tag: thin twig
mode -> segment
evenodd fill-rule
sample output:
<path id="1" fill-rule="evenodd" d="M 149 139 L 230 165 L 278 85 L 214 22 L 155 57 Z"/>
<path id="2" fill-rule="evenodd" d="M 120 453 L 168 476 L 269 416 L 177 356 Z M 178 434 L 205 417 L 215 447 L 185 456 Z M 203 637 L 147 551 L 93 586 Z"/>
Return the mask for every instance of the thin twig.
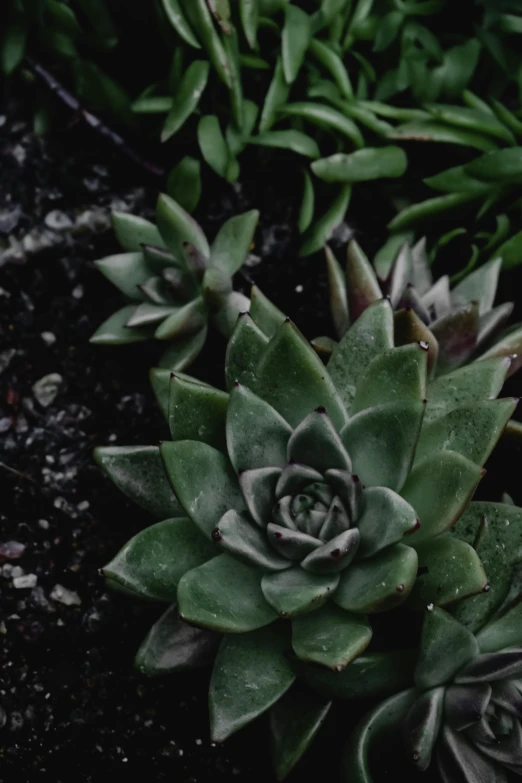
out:
<path id="1" fill-rule="evenodd" d="M 123 137 L 111 129 L 96 116 L 86 109 L 82 107 L 78 99 L 68 90 L 42 65 L 30 57 L 26 57 L 26 61 L 31 71 L 45 83 L 49 90 L 55 94 L 72 110 L 78 113 L 91 128 L 109 141 L 137 164 L 155 176 L 163 178 L 165 174 L 164 169 L 145 159 L 125 141 Z"/>

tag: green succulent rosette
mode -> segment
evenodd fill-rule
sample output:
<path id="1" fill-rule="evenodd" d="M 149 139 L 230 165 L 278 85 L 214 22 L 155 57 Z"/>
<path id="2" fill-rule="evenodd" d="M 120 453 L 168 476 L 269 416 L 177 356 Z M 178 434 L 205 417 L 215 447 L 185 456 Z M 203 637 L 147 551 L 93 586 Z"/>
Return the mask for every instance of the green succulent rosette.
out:
<path id="1" fill-rule="evenodd" d="M 396 344 L 402 344 L 423 339 L 430 344 L 430 377 L 443 375 L 474 360 L 502 356 L 513 357 L 509 373 L 513 374 L 522 364 L 522 327 L 519 323 L 502 330 L 514 308 L 512 301 L 494 307 L 494 303 L 502 262 L 501 258 L 493 259 L 463 278 L 455 287 L 451 288 L 448 274 L 434 281 L 424 238 L 412 246 L 406 241 L 395 256 L 381 257 L 373 266 L 355 240 L 348 243 L 346 264 L 343 270 L 329 247 L 325 248 L 328 272 L 331 312 L 337 334 L 340 338 L 349 326 L 370 304 L 387 295 L 394 309 Z M 319 344 L 325 346 L 324 338 Z"/>
<path id="2" fill-rule="evenodd" d="M 491 576 L 490 590 L 486 595 L 466 600 L 447 611 L 429 604 L 424 620 L 418 656 L 410 689 L 399 692 L 374 708 L 361 723 L 350 740 L 344 759 L 344 779 L 354 783 L 374 783 L 373 761 L 380 740 L 398 730 L 401 734 L 404 750 L 414 767 L 421 772 L 436 765 L 441 783 L 479 783 L 493 781 L 508 783 L 522 774 L 522 595 L 520 587 L 520 562 L 522 558 L 522 510 L 507 504 L 473 503 L 453 531 L 466 537 L 474 536 Z"/>
<path id="3" fill-rule="evenodd" d="M 487 590 L 488 580 L 475 547 L 448 532 L 464 512 L 484 471 L 482 467 L 513 411 L 516 400 L 496 400 L 510 362 L 500 357 L 459 370 L 428 386 L 428 345 L 419 343 L 394 348 L 392 307 L 385 298 L 371 304 L 343 337 L 326 368 L 302 335 L 258 290 L 253 290 L 250 314 L 240 316 L 226 355 L 227 393 L 181 374 L 159 369 L 151 371 L 154 390 L 169 423 L 172 440 L 158 447 L 100 448 L 96 454 L 99 464 L 125 493 L 164 519 L 134 537 L 104 570 L 109 584 L 141 597 L 175 603 L 153 628 L 138 654 L 138 665 L 149 675 L 206 662 L 221 633 L 210 689 L 210 709 L 213 739 L 221 741 L 269 709 L 277 772 L 282 778 L 306 749 L 325 717 L 331 699 L 303 696 L 292 660 L 316 664 L 334 677 L 346 675 L 343 688 L 373 693 L 402 688 L 406 675 L 403 664 L 393 668 L 375 653 L 364 654 L 366 668 L 372 671 L 360 686 L 353 682 L 358 660 L 372 640 L 371 617 L 407 602 L 411 608 L 421 608 L 428 602 L 443 606 Z"/>
<path id="4" fill-rule="evenodd" d="M 95 344 L 116 345 L 140 342 L 153 338 L 168 344 L 159 365 L 175 370 L 183 370 L 197 357 L 205 342 L 210 323 L 229 338 L 239 313 L 249 309 L 249 299 L 233 289 L 232 277 L 246 261 L 260 214 L 255 210 L 229 219 L 221 228 L 211 246 L 200 227 L 180 205 L 164 193 L 157 201 L 157 226 L 141 217 L 124 213 L 113 213 L 113 223 L 117 238 L 124 252 L 96 261 L 97 268 L 128 298 L 129 303 L 108 318 L 97 330 L 90 340 Z"/>

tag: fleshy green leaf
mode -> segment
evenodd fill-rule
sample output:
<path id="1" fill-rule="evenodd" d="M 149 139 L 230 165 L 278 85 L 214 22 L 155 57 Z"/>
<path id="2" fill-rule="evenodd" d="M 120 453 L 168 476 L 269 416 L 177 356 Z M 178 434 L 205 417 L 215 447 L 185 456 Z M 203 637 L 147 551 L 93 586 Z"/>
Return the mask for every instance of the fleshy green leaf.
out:
<path id="1" fill-rule="evenodd" d="M 288 460 L 317 469 L 321 474 L 330 469 L 336 469 L 350 472 L 352 466 L 349 458 L 338 434 L 326 413 L 321 410 L 316 410 L 309 414 L 298 426 L 293 432 L 288 443 Z"/>
<path id="2" fill-rule="evenodd" d="M 279 556 L 269 542 L 264 531 L 260 530 L 259 526 L 253 524 L 248 514 L 231 510 L 224 514 L 214 531 L 213 536 L 225 550 L 251 565 L 270 571 L 280 571 L 290 567 L 291 563 L 285 558 Z"/>
<path id="3" fill-rule="evenodd" d="M 168 194 L 184 208 L 189 213 L 193 212 L 200 200 L 202 186 L 201 181 L 201 164 L 199 160 L 191 156 L 186 155 L 179 162 L 170 172 L 167 181 L 167 188 Z"/>
<path id="4" fill-rule="evenodd" d="M 328 698 L 339 699 L 370 698 L 405 689 L 412 684 L 412 674 L 416 660 L 416 654 L 410 651 L 395 651 L 384 653 L 364 653 L 352 661 L 346 668 L 339 672 L 320 666 L 311 666 L 299 660 L 293 662 L 299 677 L 318 693 Z"/>
<path id="5" fill-rule="evenodd" d="M 177 309 L 169 316 L 162 321 L 156 329 L 154 333 L 155 338 L 159 340 L 167 340 L 178 339 L 194 333 L 199 333 L 206 323 L 207 317 L 207 313 L 205 303 L 201 297 L 197 297 L 185 305 Z"/>
<path id="6" fill-rule="evenodd" d="M 373 765 L 369 762 L 375 760 L 378 754 L 379 741 L 399 726 L 403 725 L 408 712 L 414 703 L 418 695 L 415 688 L 392 696 L 380 704 L 368 713 L 352 734 L 343 757 L 342 768 L 344 780 L 356 783 L 374 783 L 375 779 L 372 774 Z"/>
<path id="7" fill-rule="evenodd" d="M 157 208 L 157 221 L 159 230 L 166 244 L 177 259 L 183 259 L 183 246 L 185 242 L 190 242 L 207 258 L 209 251 L 208 243 L 200 227 L 188 213 L 176 202 L 169 196 L 162 194 L 158 197 Z"/>
<path id="8" fill-rule="evenodd" d="M 241 313 L 238 319 L 232 336 L 228 343 L 225 364 L 225 371 L 227 388 L 231 389 L 236 380 L 247 387 L 255 387 L 255 372 L 260 359 L 268 343 L 268 339 L 255 322 L 249 313 Z"/>
<path id="9" fill-rule="evenodd" d="M 302 660 L 320 664 L 336 671 L 340 671 L 365 650 L 372 638 L 372 629 L 367 619 L 363 616 L 351 614 L 329 603 L 319 609 L 301 617 L 295 618 L 292 622 L 292 646 L 297 656 Z"/>
<path id="10" fill-rule="evenodd" d="M 387 487 L 396 491 L 400 490 L 409 474 L 425 408 L 424 402 L 380 405 L 363 411 L 352 418 L 341 432 L 341 438 L 352 460 L 353 470 L 365 485 Z"/>
<path id="11" fill-rule="evenodd" d="M 250 314 L 256 324 L 265 335 L 269 338 L 273 337 L 281 324 L 285 321 L 286 317 L 260 290 L 257 286 L 253 286 L 251 292 L 251 303 Z"/>
<path id="12" fill-rule="evenodd" d="M 356 241 L 351 240 L 347 248 L 346 279 L 346 285 L 348 300 L 348 307 L 349 317 L 352 322 L 356 321 L 364 311 L 373 303 L 382 299 L 382 292 L 374 271 L 368 259 Z"/>
<path id="13" fill-rule="evenodd" d="M 258 525 L 265 528 L 272 519 L 276 486 L 281 475 L 281 469 L 268 467 L 251 470 L 247 470 L 242 472 L 239 477 L 239 481 L 244 498 L 251 516 Z"/>
<path id="14" fill-rule="evenodd" d="M 409 475 L 400 495 L 416 510 L 420 523 L 420 528 L 410 536 L 408 543 L 413 545 L 431 538 L 450 528 L 461 516 L 483 475 L 481 468 L 463 456 L 449 450 L 435 453 L 416 465 Z"/>
<path id="15" fill-rule="evenodd" d="M 267 92 L 260 119 L 259 126 L 259 132 L 263 133 L 270 130 L 276 119 L 278 108 L 284 104 L 287 100 L 289 92 L 289 87 L 285 80 L 282 57 L 279 57 L 275 65 L 273 77 Z"/>
<path id="16" fill-rule="evenodd" d="M 278 780 L 282 780 L 287 776 L 304 754 L 316 736 L 328 714 L 332 703 L 298 687 L 289 690 L 277 703 L 270 712 L 271 747 L 274 768 Z"/>
<path id="17" fill-rule="evenodd" d="M 170 384 L 169 411 L 168 418 L 172 440 L 198 440 L 222 451 L 226 451 L 225 425 L 227 412 L 228 394 L 205 384 L 201 384 L 195 381 L 173 375 Z"/>
<path id="18" fill-rule="evenodd" d="M 466 304 L 471 301 L 477 301 L 479 306 L 479 315 L 483 315 L 492 309 L 494 303 L 500 270 L 502 263 L 502 258 L 496 258 L 480 267 L 465 277 L 451 292 L 451 299 L 455 306 L 460 306 Z"/>
<path id="19" fill-rule="evenodd" d="M 232 388 L 227 416 L 227 439 L 229 456 L 236 470 L 251 470 L 256 468 L 284 466 L 287 461 L 287 445 L 292 431 L 289 425 L 273 407 L 244 386 L 239 385 Z"/>
<path id="20" fill-rule="evenodd" d="M 284 321 L 268 345 L 258 366 L 256 390 L 259 396 L 271 405 L 293 426 L 297 426 L 310 412 L 319 407 L 324 407 L 335 427 L 340 429 L 346 421 L 346 411 L 324 366 L 304 337 L 290 321 Z"/>
<path id="21" fill-rule="evenodd" d="M 160 448 L 167 475 L 182 506 L 188 515 L 205 535 L 210 536 L 223 514 L 230 509 L 243 510 L 245 506 L 236 477 L 226 456 L 214 448 L 205 443 L 193 441 L 164 442 Z"/>
<path id="22" fill-rule="evenodd" d="M 449 450 L 459 453 L 479 466 L 483 465 L 491 453 L 516 407 L 518 400 L 511 398 L 484 401 L 456 407 L 448 413 L 423 427 L 417 448 L 415 464 L 418 465 L 431 455 L 442 450 Z"/>
<path id="23" fill-rule="evenodd" d="M 479 650 L 477 642 L 472 633 L 445 611 L 437 607 L 433 607 L 425 613 L 420 644 L 420 652 L 415 674 L 415 682 L 419 688 L 428 689 L 442 685 L 450 681 L 459 669 L 475 657 Z M 450 650 L 452 655 L 447 655 Z"/>
<path id="24" fill-rule="evenodd" d="M 350 185 L 342 185 L 339 190 L 336 196 L 322 215 L 313 221 L 309 229 L 305 232 L 299 252 L 299 256 L 304 257 L 310 255 L 324 247 L 330 240 L 335 230 L 340 226 L 344 219 L 350 202 L 352 189 Z"/>
<path id="25" fill-rule="evenodd" d="M 303 171 L 303 197 L 301 203 L 298 222 L 299 233 L 304 233 L 309 227 L 313 220 L 315 203 L 315 194 L 312 179 L 305 168 Z"/>
<path id="26" fill-rule="evenodd" d="M 328 364 L 328 371 L 344 404 L 350 410 L 359 380 L 372 360 L 381 353 L 393 348 L 393 314 L 388 300 L 382 299 L 369 306 L 346 333 L 335 349 Z"/>
<path id="27" fill-rule="evenodd" d="M 519 597 L 516 602 L 503 613 L 500 616 L 496 617 L 477 633 L 476 637 L 481 653 L 494 653 L 507 648 L 514 647 L 520 647 L 522 644 L 522 601 Z"/>
<path id="28" fill-rule="evenodd" d="M 422 693 L 410 710 L 406 718 L 404 729 L 406 748 L 408 755 L 414 762 L 417 769 L 424 771 L 429 767 L 435 745 L 438 739 L 440 729 L 444 715 L 444 704 L 445 688 L 441 687 Z"/>
<path id="29" fill-rule="evenodd" d="M 203 115 L 199 122 L 197 132 L 198 140 L 202 155 L 205 161 L 220 177 L 227 178 L 231 161 L 230 152 L 221 128 L 218 117 L 214 115 Z"/>
<path id="30" fill-rule="evenodd" d="M 415 509 L 401 497 L 391 490 L 383 487 L 375 487 L 364 490 L 364 505 L 362 513 L 357 520 L 356 524 L 361 536 L 358 552 L 358 558 L 368 558 L 390 545 L 399 542 L 405 536 L 413 532 L 418 525 L 417 515 Z"/>
<path id="31" fill-rule="evenodd" d="M 117 211 L 111 214 L 112 225 L 118 241 L 122 248 L 128 252 L 140 252 L 144 244 L 162 248 L 166 246 L 157 227 L 149 221 L 139 216 Z"/>
<path id="32" fill-rule="evenodd" d="M 370 363 L 357 384 L 356 391 L 351 411 L 352 415 L 364 410 L 385 404 L 416 402 L 424 400 L 426 396 L 427 374 L 427 350 L 419 344 L 411 344 L 406 346 L 392 349 L 375 357 Z"/>
<path id="33" fill-rule="evenodd" d="M 173 372 L 181 371 L 187 368 L 195 359 L 199 354 L 205 344 L 208 327 L 206 323 L 201 329 L 193 334 L 185 335 L 170 343 L 168 348 L 164 351 L 159 362 L 159 367 L 168 369 Z"/>
<path id="34" fill-rule="evenodd" d="M 347 295 L 347 287 L 344 275 L 340 265 L 330 248 L 326 245 L 324 249 L 325 253 L 327 267 L 329 291 L 330 309 L 336 332 L 339 338 L 342 338 L 349 326 L 349 313 Z"/>
<path id="35" fill-rule="evenodd" d="M 228 636 L 223 639 L 215 662 L 210 686 L 209 699 L 212 741 L 222 742 L 243 727 L 265 712 L 279 700 L 291 686 L 295 679 L 295 675 L 285 656 L 289 643 L 287 632 L 283 625 L 279 625 L 238 636 Z"/>
<path id="36" fill-rule="evenodd" d="M 497 149 L 496 143 L 491 139 L 478 132 L 449 126 L 442 123 L 425 121 L 407 123 L 396 128 L 389 134 L 391 139 L 403 141 L 439 142 L 467 146 L 486 152 Z"/>
<path id="37" fill-rule="evenodd" d="M 509 357 L 511 360 L 508 376 L 512 375 L 519 369 L 522 364 L 522 326 L 519 324 L 506 331 L 497 342 L 480 357 L 481 361 L 488 358 L 499 356 Z"/>
<path id="38" fill-rule="evenodd" d="M 410 597 L 410 603 L 413 608 L 419 609 L 433 603 L 442 606 L 481 592 L 488 589 L 487 577 L 479 557 L 474 549 L 467 543 L 451 536 L 442 536 L 432 540 L 425 541 L 416 545 L 419 562 L 419 575 Z"/>
<path id="39" fill-rule="evenodd" d="M 167 17 L 172 26 L 183 40 L 191 46 L 197 48 L 201 48 L 191 29 L 189 24 L 182 12 L 179 4 L 179 0 L 161 0 L 164 9 Z"/>
<path id="40" fill-rule="evenodd" d="M 184 512 L 177 500 L 168 481 L 158 447 L 152 446 L 127 446 L 121 447 L 110 446 L 95 448 L 94 457 L 99 466 L 109 477 L 120 491 L 124 493 L 129 499 L 151 513 L 159 519 L 184 516 Z"/>
<path id="41" fill-rule="evenodd" d="M 259 14 L 260 8 L 258 0 L 239 0 L 239 8 L 241 21 L 246 38 L 251 49 L 255 49 L 257 45 L 257 32 L 259 20 Z"/>
<path id="42" fill-rule="evenodd" d="M 196 628 L 181 621 L 178 616 L 177 607 L 173 603 L 152 627 L 138 650 L 135 660 L 135 667 L 148 677 L 190 670 L 208 665 L 213 659 L 217 651 L 219 640 L 219 636 L 211 632 Z"/>
<path id="43" fill-rule="evenodd" d="M 219 269 L 231 277 L 236 273 L 245 262 L 252 244 L 255 230 L 259 219 L 259 213 L 256 209 L 232 218 L 223 224 L 214 241 L 211 248 L 210 263 L 212 267 Z"/>
<path id="44" fill-rule="evenodd" d="M 461 538 L 471 544 L 476 540 L 480 533 L 485 518 L 492 530 L 493 534 L 506 556 L 510 566 L 522 560 L 522 509 L 506 503 L 472 502 L 455 527 L 453 532 Z"/>
<path id="45" fill-rule="evenodd" d="M 243 634 L 270 624 L 278 617 L 266 601 L 261 590 L 261 571 L 241 562 L 227 554 L 223 554 L 188 572 L 180 581 L 177 592 L 179 611 L 182 619 L 197 626 L 224 633 L 238 633 Z"/>
<path id="46" fill-rule="evenodd" d="M 318 608 L 333 595 L 339 581 L 339 574 L 323 575 L 312 574 L 298 566 L 281 572 L 264 575 L 261 584 L 263 593 L 270 606 L 274 608 L 281 617 L 292 617 Z"/>
<path id="47" fill-rule="evenodd" d="M 261 146 L 284 149 L 306 157 L 314 159 L 319 157 L 320 153 L 319 148 L 315 140 L 310 136 L 300 131 L 293 129 L 275 130 L 266 131 L 256 136 L 250 137 L 250 143 Z"/>
<path id="48" fill-rule="evenodd" d="M 452 193 L 418 202 L 410 205 L 401 210 L 388 224 L 388 228 L 395 233 L 408 230 L 419 225 L 429 225 L 432 220 L 436 217 L 444 214 L 481 198 L 482 193 L 470 192 L 460 192 L 458 193 Z"/>
<path id="49" fill-rule="evenodd" d="M 407 167 L 407 160 L 406 155 L 400 147 L 390 146 L 388 147 L 359 149 L 351 153 L 337 153 L 325 158 L 314 161 L 311 165 L 314 174 L 326 182 L 351 183 L 380 179 L 402 177 Z"/>
<path id="50" fill-rule="evenodd" d="M 347 138 L 358 148 L 364 146 L 364 139 L 357 125 L 345 114 L 327 105 L 310 101 L 304 101 L 287 104 L 280 109 L 280 115 L 301 118 L 321 128 L 330 129 Z M 322 159 L 311 164 L 312 171 L 321 179 L 328 181 L 338 181 L 342 182 L 355 181 L 350 175 L 356 176 L 352 156 L 339 154 L 331 157 Z M 337 160 L 337 168 L 342 168 L 344 173 L 349 167 L 349 175 L 345 178 L 332 178 L 332 171 L 334 167 L 332 158 Z M 347 160 L 352 160 L 352 166 L 347 166 Z M 382 176 L 386 176 L 385 172 Z"/>
<path id="51" fill-rule="evenodd" d="M 467 174 L 480 180 L 488 182 L 519 182 L 522 177 L 522 147 L 510 147 L 512 148 L 491 151 L 477 158 L 466 165 L 465 170 Z"/>
<path id="52" fill-rule="evenodd" d="M 182 78 L 173 99 L 173 104 L 165 120 L 161 134 L 161 141 L 164 142 L 177 133 L 196 109 L 207 84 L 209 72 L 209 63 L 205 60 L 195 60 L 189 65 Z"/>
<path id="53" fill-rule="evenodd" d="M 412 548 L 401 544 L 396 544 L 368 559 L 352 563 L 341 576 L 339 586 L 333 599 L 336 604 L 347 611 L 359 613 L 372 613 L 390 610 L 404 602 L 412 589 L 417 575 L 417 554 Z"/>
<path id="54" fill-rule="evenodd" d="M 428 402 L 424 422 L 424 428 L 429 423 L 449 413 L 460 406 L 486 400 L 494 400 L 498 395 L 502 388 L 511 363 L 510 359 L 506 357 L 497 357 L 472 363 L 443 376 L 430 383 Z"/>
<path id="55" fill-rule="evenodd" d="M 310 16 L 297 6 L 288 4 L 286 8 L 285 17 L 285 23 L 282 32 L 282 60 L 285 78 L 288 84 L 293 83 L 297 77 L 305 56 L 311 37 L 311 21 Z"/>
<path id="56" fill-rule="evenodd" d="M 143 301 L 144 295 L 138 286 L 144 283 L 151 275 L 151 270 L 142 252 L 130 252 L 106 257 L 95 262 L 100 272 L 128 298 L 137 301 Z"/>
<path id="57" fill-rule="evenodd" d="M 136 596 L 152 600 L 169 601 L 175 600 L 178 583 L 185 573 L 207 561 L 217 553 L 213 543 L 204 538 L 191 521 L 185 518 L 165 520 L 148 527 L 129 540 L 112 561 L 102 569 L 107 582 L 111 587 Z"/>

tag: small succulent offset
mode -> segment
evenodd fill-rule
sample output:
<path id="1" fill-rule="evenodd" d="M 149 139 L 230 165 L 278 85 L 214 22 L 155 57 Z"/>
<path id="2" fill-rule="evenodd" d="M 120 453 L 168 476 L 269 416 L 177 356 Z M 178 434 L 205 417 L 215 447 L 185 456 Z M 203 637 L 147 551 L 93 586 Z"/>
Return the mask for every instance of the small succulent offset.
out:
<path id="1" fill-rule="evenodd" d="M 400 692 L 374 708 L 361 723 L 350 740 L 344 762 L 345 779 L 351 783 L 371 783 L 375 744 L 388 733 L 401 729 L 406 753 L 416 768 L 423 771 L 436 762 L 442 783 L 476 783 L 511 780 L 510 773 L 519 776 L 522 771 L 522 597 L 520 590 L 520 563 L 522 559 L 522 509 L 503 503 L 476 502 L 471 504 L 453 530 L 453 534 L 475 543 L 490 575 L 490 589 L 487 594 L 466 599 L 446 611 L 428 604 L 424 620 L 417 663 L 414 669 L 412 688 Z"/>
<path id="2" fill-rule="evenodd" d="M 440 376 L 471 361 L 499 356 L 511 356 L 510 376 L 522 365 L 522 326 L 518 324 L 498 334 L 511 314 L 514 305 L 510 302 L 493 307 L 502 259 L 493 259 L 461 280 L 454 288 L 450 288 L 450 279 L 446 274 L 434 282 L 426 250 L 426 244 L 423 238 L 412 247 L 407 242 L 402 245 L 393 263 L 382 259 L 376 264 L 377 272 L 354 239 L 347 247 L 347 260 L 344 272 L 329 247 L 325 248 L 328 272 L 331 311 L 336 331 L 340 338 L 351 323 L 373 302 L 387 295 L 395 312 L 395 334 L 398 345 L 421 340 L 428 341 L 430 348 L 430 377 Z"/>
<path id="3" fill-rule="evenodd" d="M 426 401 L 428 344 L 394 347 L 392 307 L 384 298 L 367 308 L 339 342 L 327 370 L 297 328 L 254 288 L 250 313 L 240 316 L 228 347 L 226 363 L 228 394 L 182 374 L 160 369 L 151 371 L 154 389 L 169 423 L 172 439 L 158 447 L 102 448 L 96 450 L 97 461 L 121 490 L 163 520 L 135 536 L 104 570 L 109 584 L 138 596 L 173 603 L 148 636 L 138 654 L 137 663 L 148 674 L 177 670 L 207 661 L 217 647 L 216 634 L 222 633 L 209 691 L 213 739 L 220 742 L 270 708 L 277 772 L 283 776 L 303 753 L 325 717 L 328 703 L 304 710 L 308 718 L 289 735 L 288 718 L 296 674 L 287 655 L 340 672 L 365 651 L 372 637 L 371 616 L 408 602 L 413 609 L 430 602 L 442 606 L 489 589 L 483 565 L 471 543 L 446 534 L 463 513 L 483 473 L 482 467 L 514 409 L 514 400 L 495 400 L 510 364 L 506 358 L 496 358 L 450 374 L 450 384 L 431 384 L 432 401 Z"/>
<path id="4" fill-rule="evenodd" d="M 125 252 L 96 261 L 98 269 L 132 302 L 111 316 L 100 326 L 91 339 L 93 343 L 115 345 L 143 341 L 153 337 L 170 344 L 159 364 L 174 370 L 182 370 L 190 364 L 203 348 L 210 322 L 227 337 L 231 334 L 239 313 L 249 309 L 249 298 L 233 290 L 232 278 L 247 258 L 259 216 L 258 212 L 254 210 L 229 219 L 221 228 L 211 246 L 197 223 L 183 208 L 167 195 L 160 195 L 157 204 L 157 226 L 140 217 L 123 213 L 113 213 L 113 222 L 118 241 Z"/>

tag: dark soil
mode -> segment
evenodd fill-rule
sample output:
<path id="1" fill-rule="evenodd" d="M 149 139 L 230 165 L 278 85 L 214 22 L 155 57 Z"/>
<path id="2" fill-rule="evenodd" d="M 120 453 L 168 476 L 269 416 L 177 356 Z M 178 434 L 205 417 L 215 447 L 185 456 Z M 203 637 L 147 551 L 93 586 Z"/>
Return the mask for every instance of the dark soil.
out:
<path id="1" fill-rule="evenodd" d="M 5 783 L 42 781 L 88 783 L 117 774 L 119 779 L 211 783 L 272 781 L 266 727 L 251 727 L 219 748 L 210 743 L 206 701 L 209 674 L 198 672 L 156 681 L 147 680 L 132 669 L 134 651 L 161 610 L 108 592 L 98 571 L 132 535 L 149 522 L 143 513 L 125 501 L 92 463 L 94 445 L 155 443 L 167 433 L 148 386 L 147 371 L 160 353 L 154 345 L 106 349 L 89 345 L 88 338 L 103 319 L 121 304 L 118 293 L 95 271 L 93 260 L 117 250 L 111 231 L 101 231 L 100 221 L 117 199 L 151 216 L 158 184 L 79 124 L 72 127 L 65 120 L 45 143 L 31 133 L 23 109 L 10 105 L 0 129 L 0 234 L 22 238 L 35 229 L 32 244 L 26 242 L 5 256 L 0 272 L 0 498 L 0 725 L 0 779 Z M 264 213 L 254 252 L 261 262 L 249 267 L 237 283 L 247 289 L 251 277 L 312 337 L 330 331 L 322 258 L 297 260 L 295 239 L 287 226 L 300 197 L 286 184 L 284 170 L 274 187 L 273 173 L 254 168 L 241 193 L 208 182 L 210 196 L 197 215 L 211 236 L 226 215 L 256 205 Z M 335 715 L 300 770 L 336 781 L 341 740 L 358 711 L 354 704 Z M 504 489 L 522 502 L 518 476 L 519 448 L 506 443 L 495 456 L 495 479 L 487 477 L 480 494 L 496 500 Z M 219 385 L 224 345 L 215 337 L 193 371 Z M 362 235 L 378 247 L 379 206 L 369 210 L 363 189 L 356 210 Z M 56 397 L 47 407 L 37 400 L 33 384 L 51 373 L 60 375 Z M 76 227 L 74 232 L 40 238 L 55 210 L 65 213 Z M 503 284 L 506 292 L 521 278 L 513 276 Z M 27 252 L 37 243 L 47 248 L 34 253 Z M 78 217 L 100 209 L 90 220 Z M 384 770 L 383 780 L 398 779 Z"/>

